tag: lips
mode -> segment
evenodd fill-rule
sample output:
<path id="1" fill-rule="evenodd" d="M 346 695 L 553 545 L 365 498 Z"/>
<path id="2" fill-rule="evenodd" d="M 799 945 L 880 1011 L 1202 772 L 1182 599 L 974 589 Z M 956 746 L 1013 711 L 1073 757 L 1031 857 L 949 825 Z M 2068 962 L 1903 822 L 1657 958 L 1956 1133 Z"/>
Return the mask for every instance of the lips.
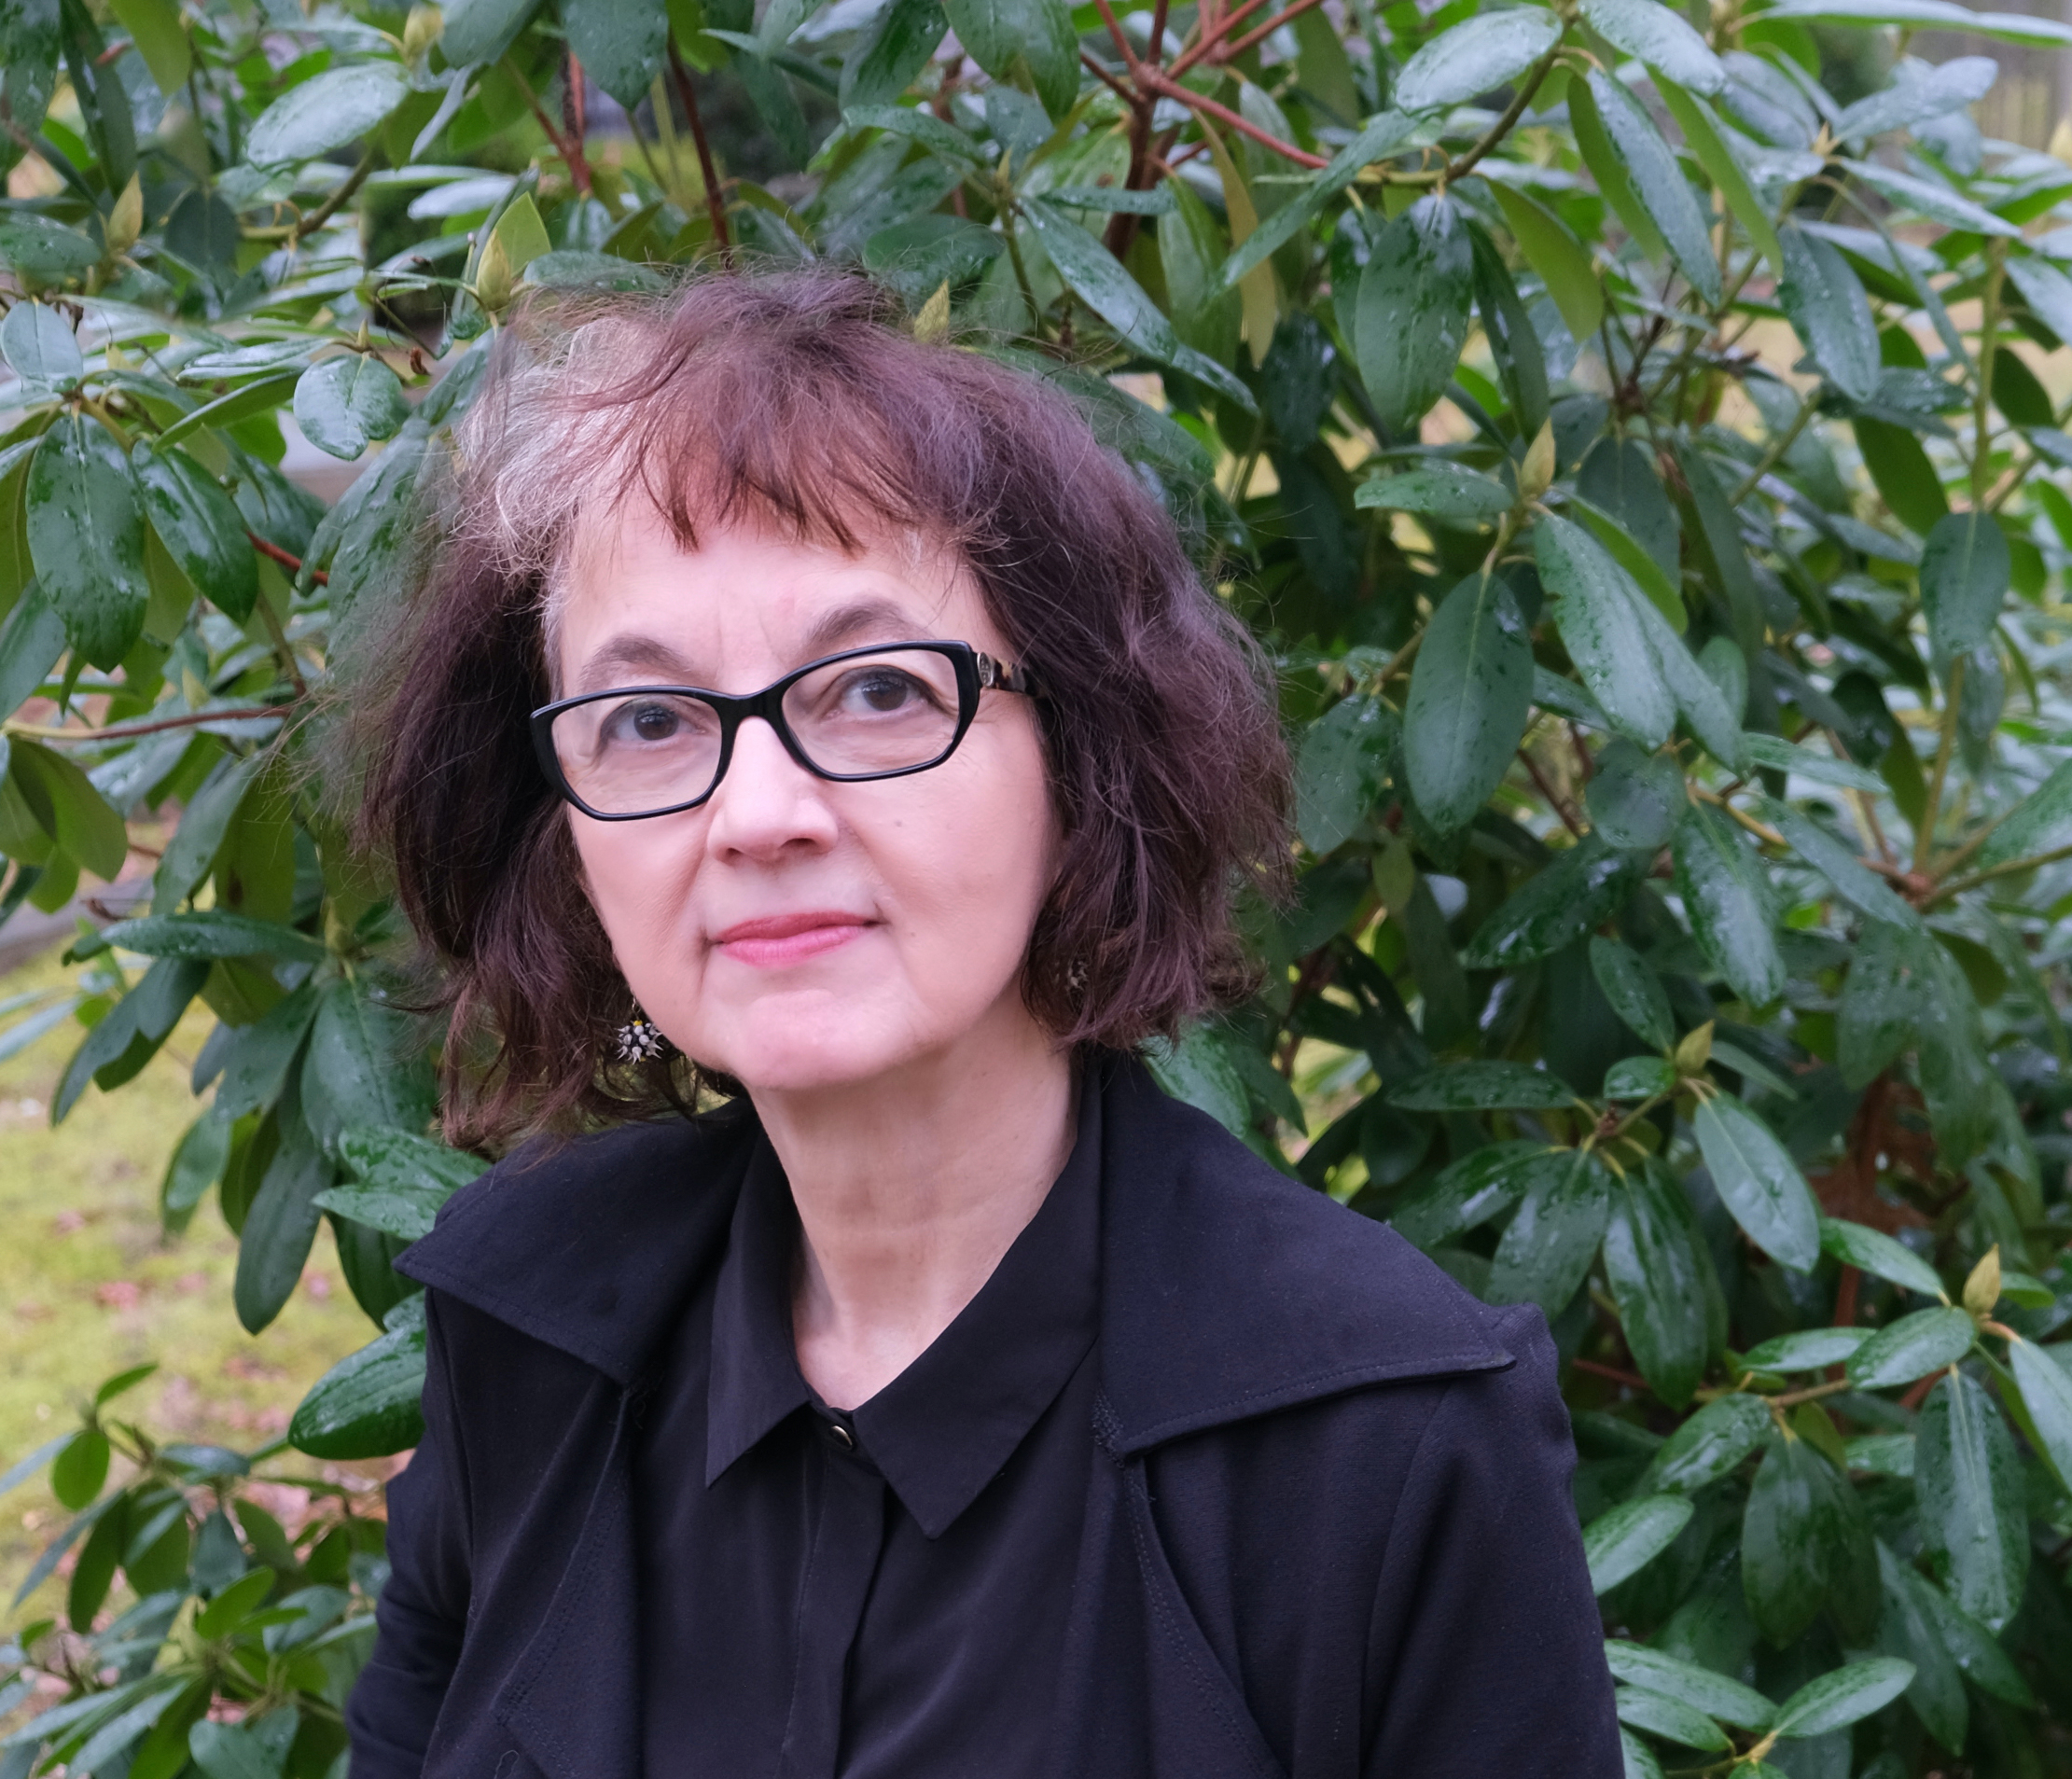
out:
<path id="1" fill-rule="evenodd" d="M 855 913 L 834 910 L 818 910 L 761 917 L 738 923 L 719 932 L 713 940 L 716 949 L 732 961 L 758 967 L 772 967 L 800 963 L 842 946 L 864 932 L 872 923 Z"/>

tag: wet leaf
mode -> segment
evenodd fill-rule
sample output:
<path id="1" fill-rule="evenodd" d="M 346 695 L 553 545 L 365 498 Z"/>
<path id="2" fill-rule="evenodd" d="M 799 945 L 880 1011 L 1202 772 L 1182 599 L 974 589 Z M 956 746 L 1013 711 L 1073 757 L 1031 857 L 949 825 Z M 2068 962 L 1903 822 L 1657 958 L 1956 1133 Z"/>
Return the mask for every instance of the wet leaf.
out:
<path id="1" fill-rule="evenodd" d="M 1459 584 L 1434 613 L 1414 666 L 1404 716 L 1404 750 L 1411 788 L 1423 813 L 1441 833 L 1459 828 L 1474 816 L 1508 769 L 1527 724 L 1532 692 L 1532 660 L 1528 634 L 1508 584 L 1495 575 L 1475 575 Z"/>
<path id="2" fill-rule="evenodd" d="M 1453 377 L 1468 327 L 1472 296 L 1472 243 L 1464 220 L 1451 200 L 1434 196 L 1422 199 L 1381 229 L 1358 287 L 1356 343 L 1362 380 L 1384 424 L 1394 433 L 1408 433 L 1436 403 Z"/>

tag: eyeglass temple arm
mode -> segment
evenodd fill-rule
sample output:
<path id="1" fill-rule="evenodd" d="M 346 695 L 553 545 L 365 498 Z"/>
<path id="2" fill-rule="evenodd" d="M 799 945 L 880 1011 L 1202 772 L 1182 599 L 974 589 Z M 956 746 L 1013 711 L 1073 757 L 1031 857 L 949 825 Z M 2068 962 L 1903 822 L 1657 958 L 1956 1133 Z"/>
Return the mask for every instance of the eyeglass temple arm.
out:
<path id="1" fill-rule="evenodd" d="M 1025 695 L 1035 695 L 1032 676 L 1028 669 L 998 660 L 987 654 L 980 651 L 976 656 L 979 682 L 982 688 L 994 688 Z"/>

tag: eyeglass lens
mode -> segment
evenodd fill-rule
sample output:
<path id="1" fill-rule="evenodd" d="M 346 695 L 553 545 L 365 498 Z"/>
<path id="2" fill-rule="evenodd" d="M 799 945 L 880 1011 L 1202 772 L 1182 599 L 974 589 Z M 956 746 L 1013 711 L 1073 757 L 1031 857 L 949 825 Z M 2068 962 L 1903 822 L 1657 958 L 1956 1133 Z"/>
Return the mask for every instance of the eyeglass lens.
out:
<path id="1" fill-rule="evenodd" d="M 789 686 L 781 702 L 785 723 L 801 752 L 821 771 L 841 777 L 890 773 L 935 763 L 947 754 L 956 735 L 961 703 L 953 660 L 930 650 L 894 650 L 829 662 Z M 556 757 L 570 786 L 586 805 L 605 814 L 634 814 L 691 802 L 712 790 L 719 770 L 723 728 L 717 710 L 698 697 L 677 693 L 636 692 L 589 701 L 558 713 L 550 728 Z"/>

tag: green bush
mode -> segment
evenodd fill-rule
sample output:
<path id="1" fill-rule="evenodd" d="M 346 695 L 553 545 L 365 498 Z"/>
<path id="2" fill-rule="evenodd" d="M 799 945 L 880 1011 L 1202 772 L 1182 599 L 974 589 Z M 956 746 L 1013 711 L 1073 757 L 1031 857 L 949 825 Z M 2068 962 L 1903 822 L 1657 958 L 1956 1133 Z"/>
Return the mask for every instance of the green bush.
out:
<path id="1" fill-rule="evenodd" d="M 405 936 L 328 819 L 313 763 L 328 663 L 408 583 L 428 482 L 508 306 L 535 286 L 655 287 L 662 265 L 857 260 L 906 298 L 917 329 L 1054 376 L 1151 479 L 1277 660 L 1299 757 L 1300 900 L 1255 918 L 1268 984 L 1247 1008 L 1156 1055 L 1161 1077 L 1304 1181 L 1392 1224 L 1479 1295 L 1544 1308 L 1564 1356 L 1581 1462 L 1576 1491 L 1620 1680 L 1629 1772 L 2020 1775 L 2064 1770 L 2072 1747 L 2072 1374 L 2067 1047 L 2058 919 L 2072 904 L 2064 360 L 2072 314 L 2072 168 L 1978 132 L 1992 62 L 1908 57 L 1907 32 L 1954 25 L 2063 51 L 2072 29 L 1932 0 L 1787 0 L 1683 11 L 1654 0 L 1168 6 L 1118 19 L 1106 0 L 886 0 L 874 10 L 734 0 L 460 0 L 449 9 L 22 0 L 0 10 L 11 426 L 0 446 L 2 917 L 121 869 L 131 824 L 173 816 L 145 909 L 77 942 L 78 994 L 29 1009 L 0 1047 L 69 1017 L 85 1029 L 52 1114 L 132 1077 L 197 994 L 218 1017 L 162 1200 L 175 1232 L 210 1190 L 243 1242 L 235 1310 L 257 1331 L 280 1311 L 327 1216 L 355 1294 L 384 1332 L 305 1399 L 290 1437 L 319 1457 L 390 1452 L 415 1438 L 423 1317 L 388 1261 L 480 1162 L 430 1140 L 436 1034 L 392 1003 Z M 36 1730 L 0 1766 L 171 1772 L 92 1663 L 71 1669 L 92 1756 Z M 119 1554 L 138 1607 L 100 1633 L 122 1675 L 216 1582 L 152 1572 L 133 1536 Z M 372 466 L 327 511 L 280 473 L 285 412 L 321 451 Z M 174 1485 L 218 1485 L 136 1437 L 128 1521 Z M 631 118 L 631 134 L 597 131 L 576 64 Z M 317 1773 L 330 1756 L 314 1732 L 267 1757 Z M 64 1538 L 97 1543 L 98 1486 Z"/>

